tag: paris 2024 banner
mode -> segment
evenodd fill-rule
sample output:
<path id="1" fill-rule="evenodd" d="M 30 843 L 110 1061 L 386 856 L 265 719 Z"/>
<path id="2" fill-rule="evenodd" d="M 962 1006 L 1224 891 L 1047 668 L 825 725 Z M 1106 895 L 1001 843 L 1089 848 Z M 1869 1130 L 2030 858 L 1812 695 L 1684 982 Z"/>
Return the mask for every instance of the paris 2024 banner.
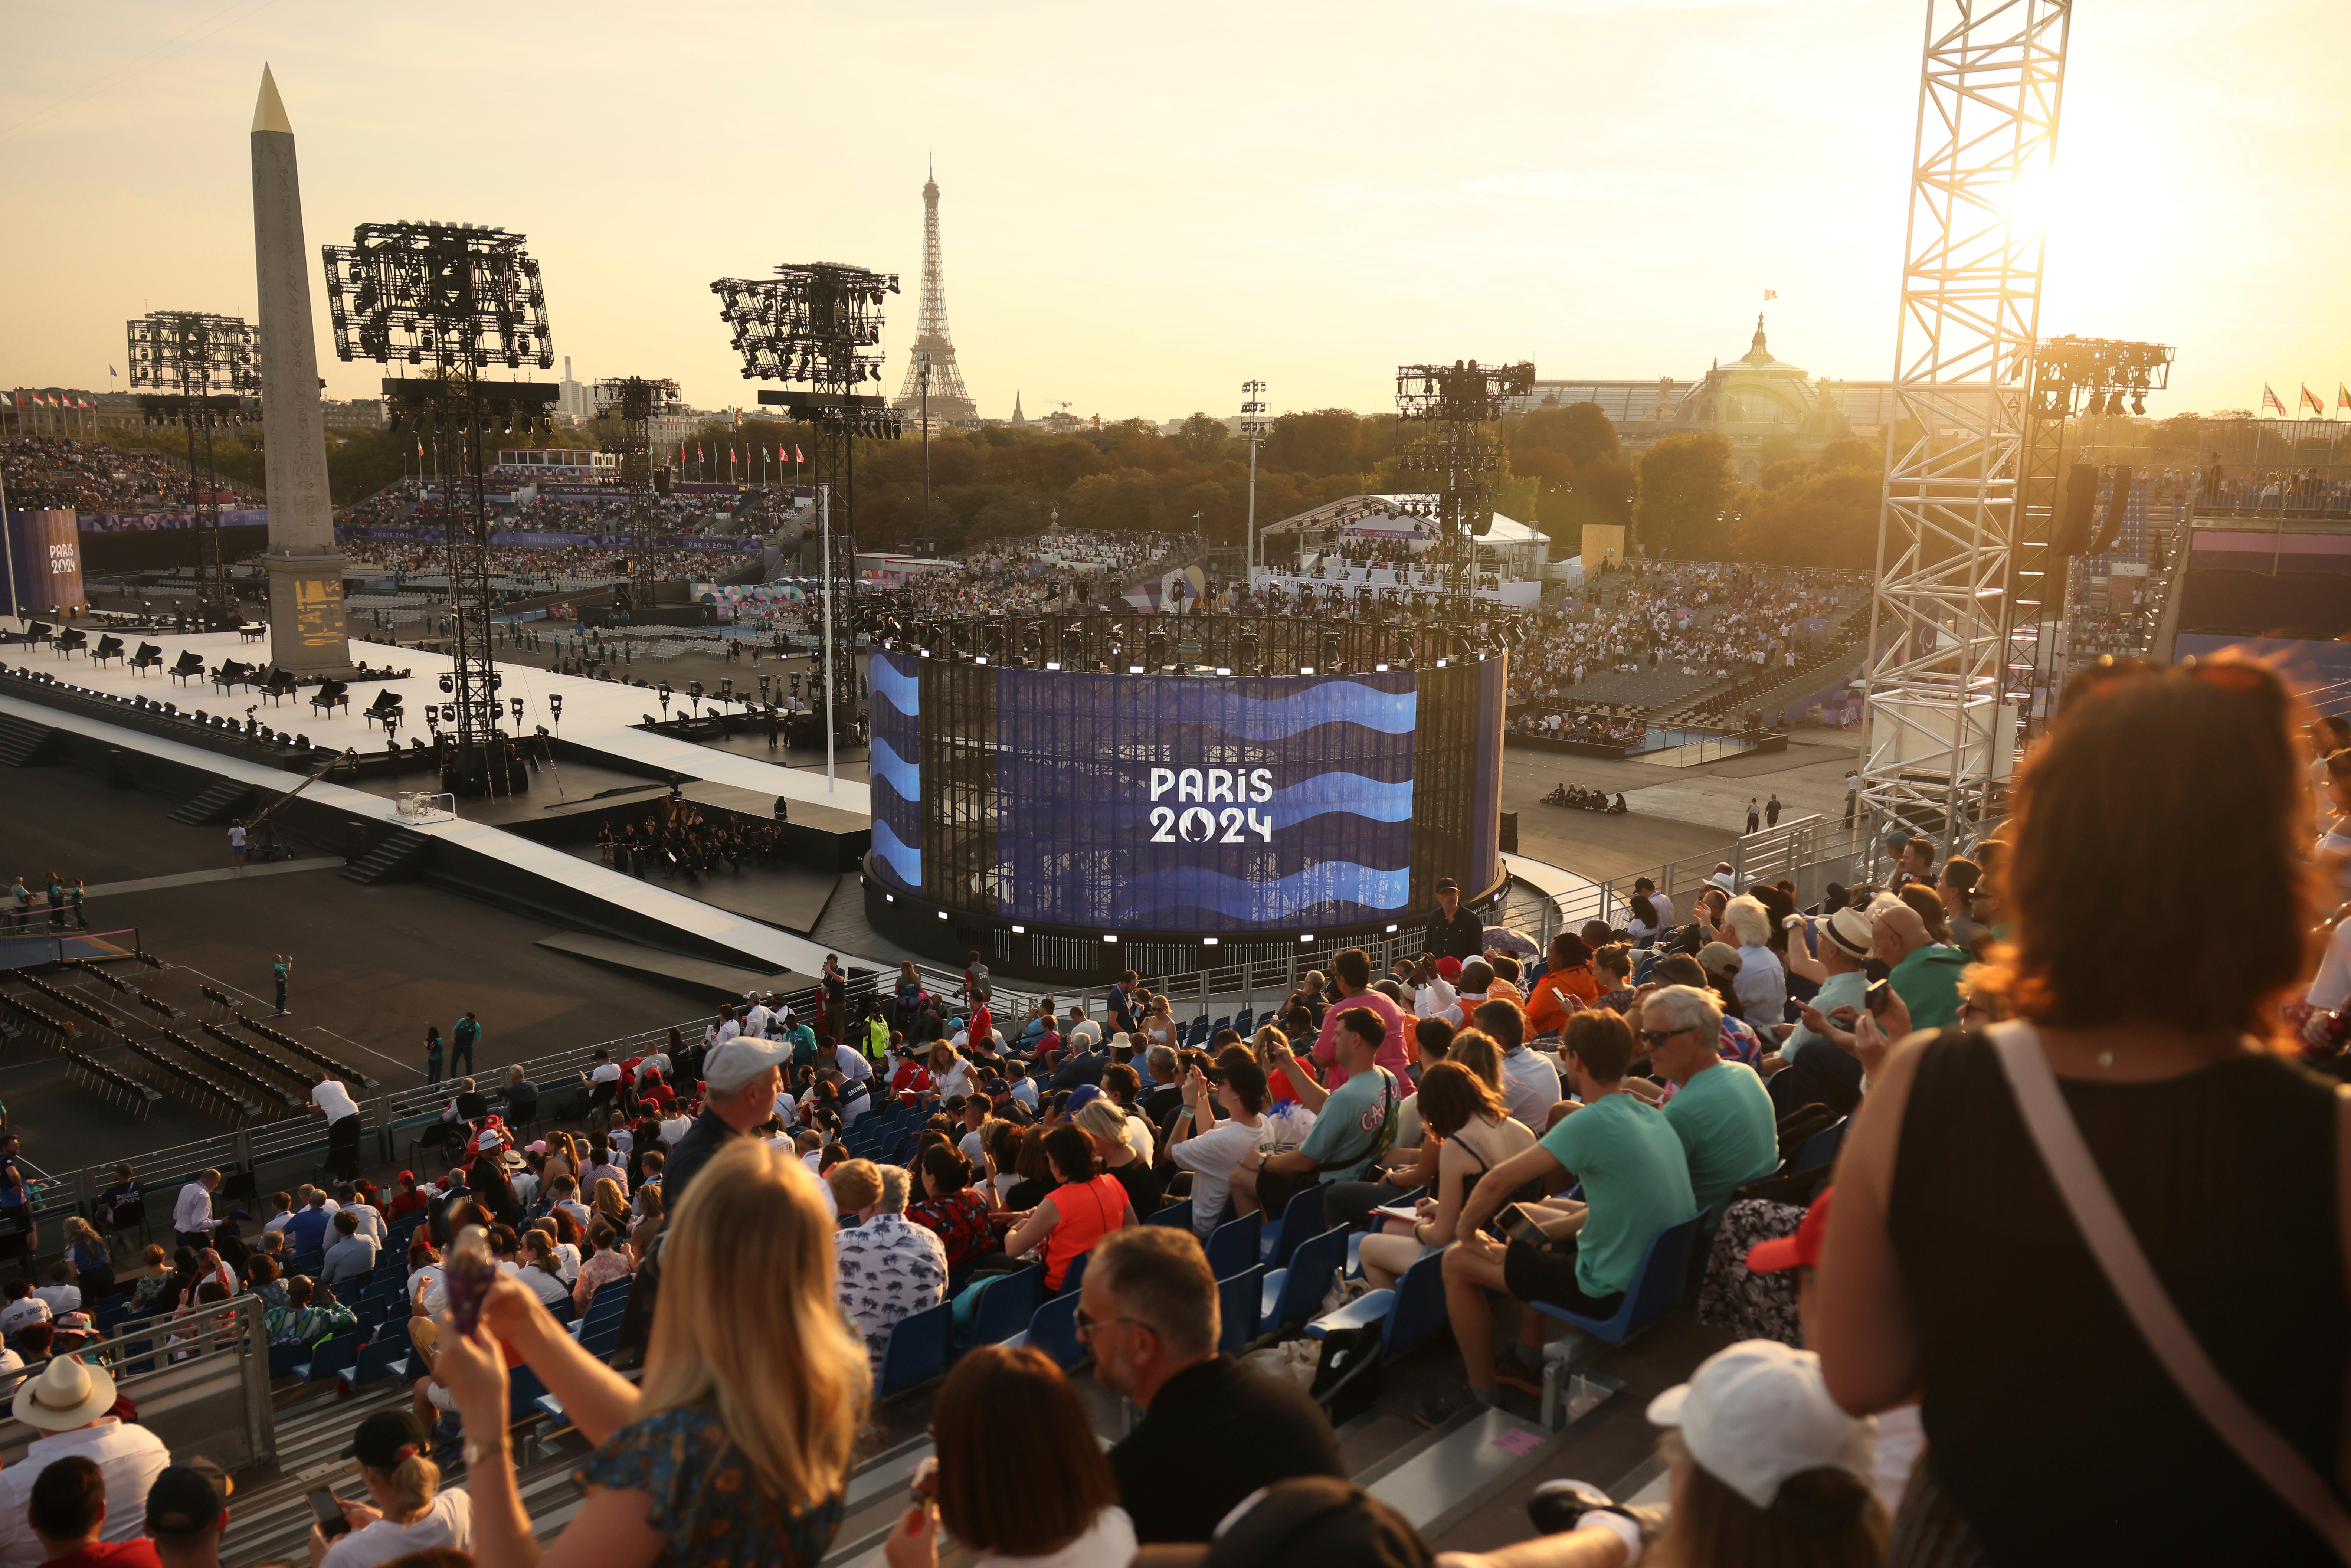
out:
<path id="1" fill-rule="evenodd" d="M 1346 924 L 1395 917 L 1408 906 L 1418 690 L 1413 673 L 1265 678 L 1146 677 L 935 664 L 901 653 L 878 653 L 872 663 L 874 848 L 884 875 L 908 890 L 1017 920 L 1109 930 L 1179 932 Z M 924 779 L 925 758 L 956 779 Z M 961 865 L 925 864 L 925 854 L 959 856 Z"/>

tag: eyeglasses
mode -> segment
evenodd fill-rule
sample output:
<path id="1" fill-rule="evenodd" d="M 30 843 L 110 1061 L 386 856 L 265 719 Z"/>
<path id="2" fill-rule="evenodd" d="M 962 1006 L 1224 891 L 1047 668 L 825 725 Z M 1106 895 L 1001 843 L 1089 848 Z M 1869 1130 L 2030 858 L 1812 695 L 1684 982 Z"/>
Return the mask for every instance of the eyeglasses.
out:
<path id="1" fill-rule="evenodd" d="M 1643 1044 L 1653 1050 L 1681 1034 L 1694 1031 L 1692 1028 L 1665 1030 L 1637 1030 L 1637 1037 Z"/>
<path id="2" fill-rule="evenodd" d="M 1093 1320 L 1081 1309 L 1073 1314 L 1073 1333 L 1081 1339 L 1088 1339 L 1099 1330 L 1121 1323 L 1140 1323 L 1144 1320 L 1123 1315 L 1105 1320 Z"/>

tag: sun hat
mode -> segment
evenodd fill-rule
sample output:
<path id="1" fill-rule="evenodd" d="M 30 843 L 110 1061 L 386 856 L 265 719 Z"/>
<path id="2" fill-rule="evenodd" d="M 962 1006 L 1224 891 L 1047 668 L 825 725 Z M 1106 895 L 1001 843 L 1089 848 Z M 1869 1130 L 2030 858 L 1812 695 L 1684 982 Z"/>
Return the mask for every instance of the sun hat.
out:
<path id="1" fill-rule="evenodd" d="M 16 1395 L 10 1410 L 17 1420 L 44 1432 L 63 1431 L 87 1426 L 111 1408 L 117 1397 L 112 1375 L 71 1356 L 61 1355 L 49 1360 L 38 1375 L 26 1379 Z"/>
<path id="2" fill-rule="evenodd" d="M 1851 1417 L 1829 1396 L 1816 1354 L 1765 1339 L 1735 1343 L 1702 1362 L 1687 1382 L 1660 1394 L 1647 1408 L 1652 1424 L 1677 1428 L 1692 1460 L 1760 1510 L 1771 1509 L 1787 1479 L 1815 1469 L 1838 1468 L 1874 1486 L 1876 1440 L 1874 1421 Z"/>
<path id="3" fill-rule="evenodd" d="M 1820 924 L 1830 941 L 1849 956 L 1857 959 L 1867 958 L 1871 949 L 1873 928 L 1871 918 L 1860 911 L 1850 908 L 1840 908 Z"/>
<path id="4" fill-rule="evenodd" d="M 1439 977 L 1449 982 L 1459 976 L 1462 967 L 1462 961 L 1456 956 L 1447 956 L 1437 960 L 1436 967 Z"/>

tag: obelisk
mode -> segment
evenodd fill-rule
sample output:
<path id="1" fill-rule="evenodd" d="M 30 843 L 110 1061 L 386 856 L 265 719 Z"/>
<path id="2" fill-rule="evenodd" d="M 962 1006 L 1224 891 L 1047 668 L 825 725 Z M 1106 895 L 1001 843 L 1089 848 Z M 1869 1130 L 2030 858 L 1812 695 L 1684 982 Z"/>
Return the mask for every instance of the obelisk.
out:
<path id="1" fill-rule="evenodd" d="M 279 667 L 297 675 L 339 676 L 351 667 L 342 591 L 343 559 L 334 541 L 295 140 L 273 78 L 266 65 L 251 132 L 251 147 L 268 539 L 265 559 L 269 577 L 271 657 Z"/>

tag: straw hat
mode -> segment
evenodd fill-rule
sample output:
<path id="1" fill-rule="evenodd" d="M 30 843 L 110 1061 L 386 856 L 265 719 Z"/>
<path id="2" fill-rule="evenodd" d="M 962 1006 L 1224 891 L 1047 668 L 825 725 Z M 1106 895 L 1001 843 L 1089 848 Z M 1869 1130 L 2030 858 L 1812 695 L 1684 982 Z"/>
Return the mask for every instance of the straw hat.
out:
<path id="1" fill-rule="evenodd" d="M 47 1432 L 65 1431 L 87 1426 L 110 1410 L 117 1398 L 114 1380 L 108 1373 L 68 1355 L 52 1358 L 38 1375 L 26 1381 L 13 1398 L 12 1414 L 24 1424 Z"/>

